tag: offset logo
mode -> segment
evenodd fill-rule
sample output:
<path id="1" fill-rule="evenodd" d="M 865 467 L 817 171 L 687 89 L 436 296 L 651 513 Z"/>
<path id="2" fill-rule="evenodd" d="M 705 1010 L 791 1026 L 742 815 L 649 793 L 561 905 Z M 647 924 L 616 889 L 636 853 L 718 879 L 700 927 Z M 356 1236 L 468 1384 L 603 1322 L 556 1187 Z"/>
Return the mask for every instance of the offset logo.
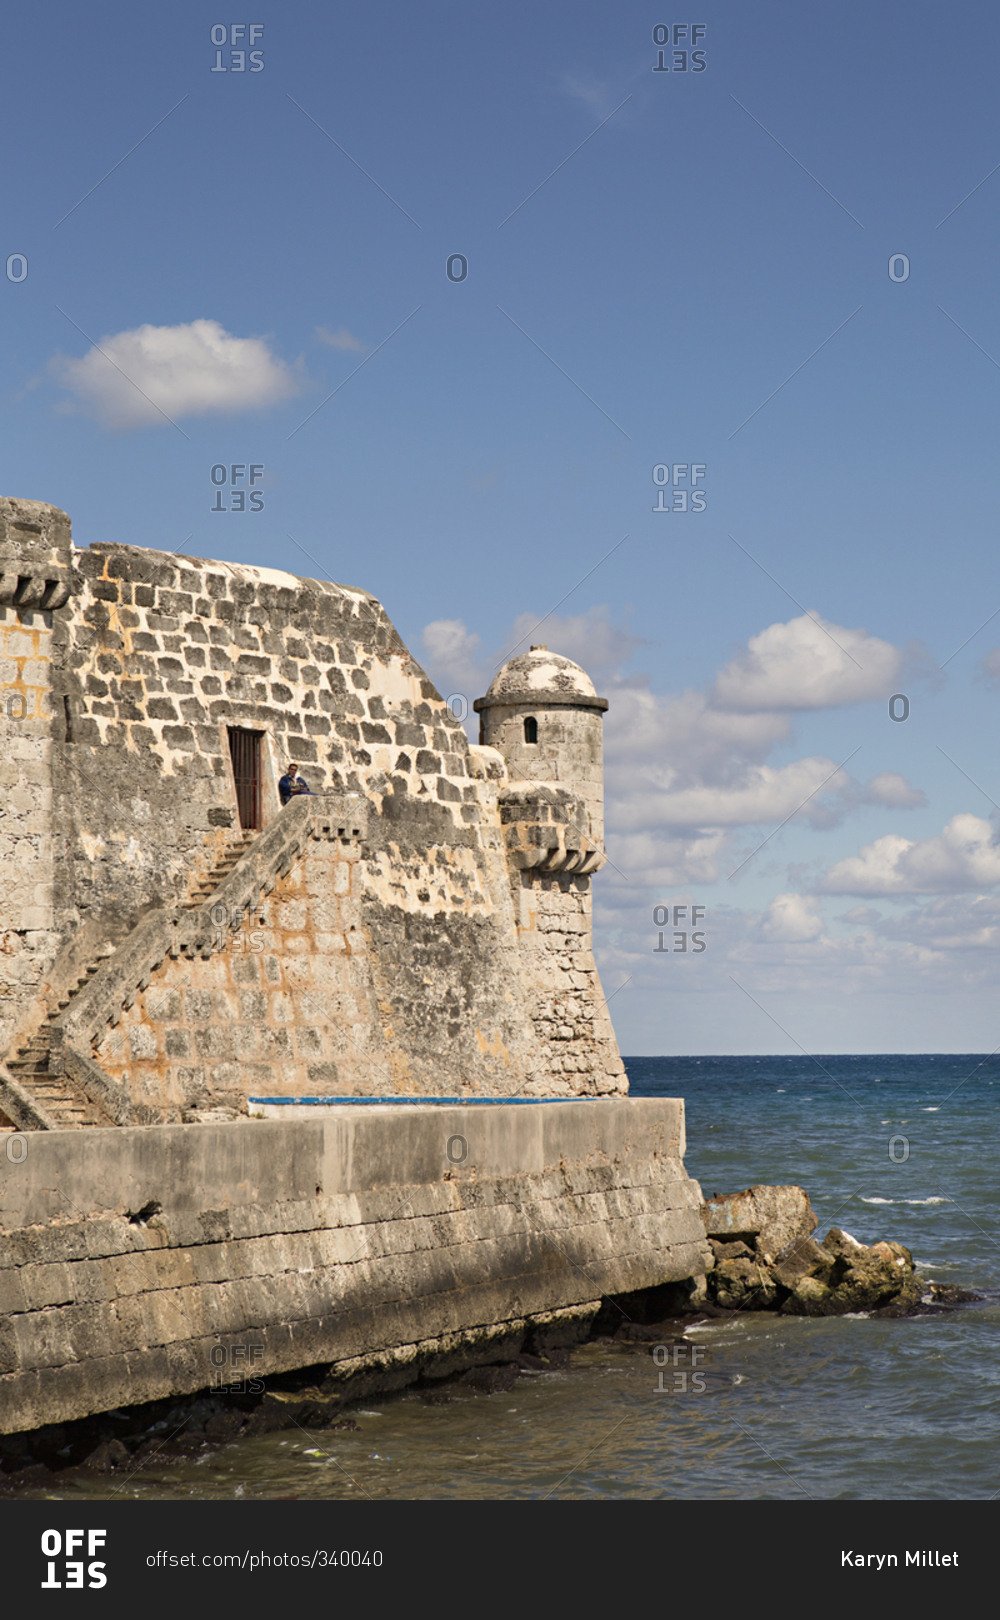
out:
<path id="1" fill-rule="evenodd" d="M 240 24 L 223 25 L 219 24 L 211 27 L 211 41 L 215 48 L 215 62 L 210 71 L 214 73 L 243 72 L 257 73 L 265 69 L 263 49 L 250 49 L 249 54 L 249 66 L 246 45 L 255 46 L 263 37 L 264 25 Z M 228 64 L 223 62 L 223 49 L 228 43 L 230 47 Z"/>
<path id="2" fill-rule="evenodd" d="M 98 1589 L 107 1585 L 106 1566 L 104 1561 L 95 1561 L 95 1555 L 106 1546 L 107 1531 L 103 1529 L 70 1529 L 63 1532 L 50 1528 L 41 1535 L 41 1550 L 47 1561 L 47 1576 L 40 1584 L 42 1589 Z M 86 1548 L 86 1560 L 82 1556 Z"/>

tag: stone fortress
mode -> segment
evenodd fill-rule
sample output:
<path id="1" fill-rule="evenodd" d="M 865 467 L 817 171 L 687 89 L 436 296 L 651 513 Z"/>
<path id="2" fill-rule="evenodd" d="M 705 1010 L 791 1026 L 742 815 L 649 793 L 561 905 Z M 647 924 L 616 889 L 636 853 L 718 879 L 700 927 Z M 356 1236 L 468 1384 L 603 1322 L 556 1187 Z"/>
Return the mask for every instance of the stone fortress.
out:
<path id="1" fill-rule="evenodd" d="M 379 603 L 362 590 L 110 542 L 75 549 L 65 513 L 38 502 L 3 499 L 0 514 L 0 1438 L 130 1406 L 136 1409 L 216 1387 L 220 1363 L 267 1378 L 309 1372 L 336 1409 L 337 1402 L 584 1339 L 609 1300 L 689 1287 L 713 1265 L 697 1184 L 686 1175 L 683 1101 L 631 1098 L 591 951 L 591 879 L 603 863 L 602 715 L 607 706 L 579 666 L 538 646 L 509 659 L 478 702 L 482 740 L 477 747 L 401 641 Z M 311 791 L 281 807 L 277 781 L 294 759 Z M 262 1420 L 282 1422 L 279 1398 Z"/>
<path id="2" fill-rule="evenodd" d="M 118 543 L 73 547 L 67 515 L 39 502 L 0 500 L 0 863 L 0 1112 L 21 1129 L 178 1122 L 247 1111 L 248 1097 L 459 1095 L 604 1096 L 628 1091 L 591 950 L 591 877 L 603 864 L 602 712 L 608 707 L 578 665 L 539 646 L 511 658 L 475 705 L 482 719 L 477 747 L 409 653 L 379 603 L 363 591 L 265 569 L 208 562 Z M 281 808 L 276 785 L 289 760 L 296 760 L 312 793 Z"/>

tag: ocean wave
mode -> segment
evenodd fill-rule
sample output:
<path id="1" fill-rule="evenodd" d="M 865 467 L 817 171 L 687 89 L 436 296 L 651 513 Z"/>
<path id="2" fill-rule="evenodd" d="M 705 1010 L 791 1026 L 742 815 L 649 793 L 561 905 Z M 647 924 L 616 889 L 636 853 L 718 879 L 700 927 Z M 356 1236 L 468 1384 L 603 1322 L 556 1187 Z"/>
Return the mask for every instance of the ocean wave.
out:
<path id="1" fill-rule="evenodd" d="M 894 1199 L 872 1196 L 870 1197 L 861 1197 L 860 1201 L 867 1204 L 882 1205 L 902 1204 L 915 1206 L 943 1204 L 952 1202 L 947 1197 L 933 1196 L 925 1198 Z"/>

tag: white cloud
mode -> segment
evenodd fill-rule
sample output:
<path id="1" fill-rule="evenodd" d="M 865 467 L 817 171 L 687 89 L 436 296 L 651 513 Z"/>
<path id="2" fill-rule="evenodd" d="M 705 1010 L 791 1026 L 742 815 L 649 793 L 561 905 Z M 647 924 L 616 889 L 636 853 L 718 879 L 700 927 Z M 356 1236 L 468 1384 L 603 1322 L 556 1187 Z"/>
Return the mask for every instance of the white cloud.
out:
<path id="1" fill-rule="evenodd" d="M 977 672 L 984 677 L 989 685 L 1000 686 L 1000 646 L 993 649 L 983 656 L 977 667 Z"/>
<path id="2" fill-rule="evenodd" d="M 746 650 L 719 671 L 711 696 L 718 707 L 742 711 L 803 710 L 833 707 L 890 696 L 904 666 L 904 652 L 862 630 L 846 628 L 808 614 L 785 623 L 776 623 L 750 639 Z"/>
<path id="3" fill-rule="evenodd" d="M 275 405 L 299 392 L 300 382 L 293 370 L 272 352 L 265 338 L 235 338 L 215 320 L 201 319 L 186 324 L 159 327 L 148 325 L 104 337 L 81 358 L 58 356 L 50 363 L 53 372 L 86 412 L 96 417 L 105 428 L 118 431 L 165 423 L 165 419 L 216 412 L 240 412 Z"/>
<path id="4" fill-rule="evenodd" d="M 791 715 L 778 707 L 778 692 L 787 685 L 797 699 L 787 709 L 819 706 L 823 693 L 830 702 L 859 701 L 872 693 L 854 680 L 852 666 L 809 617 L 772 626 L 750 641 L 747 651 L 727 666 L 710 692 L 691 691 L 662 695 L 652 692 L 644 676 L 622 676 L 622 668 L 644 642 L 625 626 L 612 620 L 607 606 L 595 606 L 575 616 L 520 614 L 496 657 L 486 658 L 479 638 L 459 619 L 439 620 L 425 627 L 422 640 L 424 664 L 442 692 L 462 692 L 470 699 L 484 692 L 504 655 L 539 641 L 581 663 L 612 704 L 604 724 L 606 811 L 611 860 L 632 877 L 654 885 L 714 882 L 752 852 L 764 832 L 751 832 L 745 848 L 734 855 L 732 838 L 737 829 L 772 829 L 793 818 L 820 829 L 836 825 L 863 802 L 900 810 L 924 803 L 923 795 L 896 772 L 879 772 L 865 788 L 827 755 L 809 756 L 779 765 L 770 763 L 775 749 L 791 737 Z M 866 681 L 877 664 L 891 691 L 903 657 L 896 649 L 861 632 L 835 629 L 854 650 L 869 659 Z M 738 672 L 746 669 L 762 698 L 760 707 L 718 699 L 720 684 L 729 699 Z M 812 681 L 808 704 L 803 702 L 803 687 Z"/>
<path id="5" fill-rule="evenodd" d="M 895 772 L 885 771 L 878 774 L 870 780 L 864 791 L 864 802 L 892 809 L 901 809 L 923 807 L 926 803 L 926 796 L 922 791 L 911 786 L 904 777 Z"/>
<path id="6" fill-rule="evenodd" d="M 552 650 L 581 664 L 600 689 L 601 681 L 618 678 L 620 669 L 645 640 L 610 620 L 608 607 L 599 604 L 578 615 L 557 616 L 553 614 L 540 621 L 536 614 L 525 612 L 515 619 L 507 646 L 516 648 L 518 653 L 526 651 L 529 644 L 545 643 Z"/>
<path id="7" fill-rule="evenodd" d="M 1000 882 L 1000 848 L 990 822 L 969 813 L 955 815 L 938 836 L 916 842 L 892 833 L 862 848 L 858 855 L 836 862 L 819 885 L 821 893 L 889 896 L 897 894 L 944 893 L 952 894 L 987 889 Z"/>
<path id="8" fill-rule="evenodd" d="M 614 96 L 608 84 L 588 72 L 577 73 L 567 72 L 562 75 L 561 87 L 564 93 L 583 102 L 596 118 L 605 120 L 622 99 L 620 95 Z"/>
<path id="9" fill-rule="evenodd" d="M 368 346 L 342 326 L 335 332 L 321 325 L 315 328 L 315 336 L 318 341 L 333 348 L 344 351 L 362 353 L 367 351 Z"/>
<path id="10" fill-rule="evenodd" d="M 873 927 L 880 923 L 884 914 L 875 908 L 862 905 L 858 905 L 839 915 L 837 920 L 851 923 L 856 926 Z"/>
<path id="11" fill-rule="evenodd" d="M 421 644 L 425 666 L 430 676 L 444 696 L 460 693 L 465 695 L 470 705 L 483 689 L 480 661 L 480 636 L 468 631 L 463 621 L 458 619 L 440 619 L 427 624 L 421 634 Z"/>
<path id="12" fill-rule="evenodd" d="M 721 858 L 726 842 L 726 834 L 720 830 L 694 831 L 685 836 L 673 835 L 668 828 L 654 827 L 633 832 L 615 832 L 611 842 L 611 858 L 616 865 L 608 868 L 606 883 L 613 884 L 616 880 L 615 866 L 627 874 L 630 882 L 643 884 L 662 890 L 688 884 L 713 884 L 719 876 Z"/>
<path id="13" fill-rule="evenodd" d="M 770 904 L 762 926 L 762 932 L 767 939 L 777 942 L 792 943 L 803 943 L 817 939 L 823 932 L 823 920 L 818 914 L 819 901 L 815 898 L 792 892 L 778 894 Z"/>

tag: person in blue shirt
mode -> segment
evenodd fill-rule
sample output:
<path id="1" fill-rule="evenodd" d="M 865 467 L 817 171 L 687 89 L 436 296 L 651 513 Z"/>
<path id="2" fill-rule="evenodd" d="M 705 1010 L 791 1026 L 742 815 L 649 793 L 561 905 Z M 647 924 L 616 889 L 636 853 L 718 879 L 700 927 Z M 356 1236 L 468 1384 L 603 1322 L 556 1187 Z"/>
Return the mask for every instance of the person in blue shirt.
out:
<path id="1" fill-rule="evenodd" d="M 287 774 L 281 778 L 278 785 L 281 804 L 283 806 L 287 805 L 292 797 L 302 794 L 309 794 L 310 790 L 302 777 L 298 775 L 298 763 L 290 762 L 288 768 Z"/>

